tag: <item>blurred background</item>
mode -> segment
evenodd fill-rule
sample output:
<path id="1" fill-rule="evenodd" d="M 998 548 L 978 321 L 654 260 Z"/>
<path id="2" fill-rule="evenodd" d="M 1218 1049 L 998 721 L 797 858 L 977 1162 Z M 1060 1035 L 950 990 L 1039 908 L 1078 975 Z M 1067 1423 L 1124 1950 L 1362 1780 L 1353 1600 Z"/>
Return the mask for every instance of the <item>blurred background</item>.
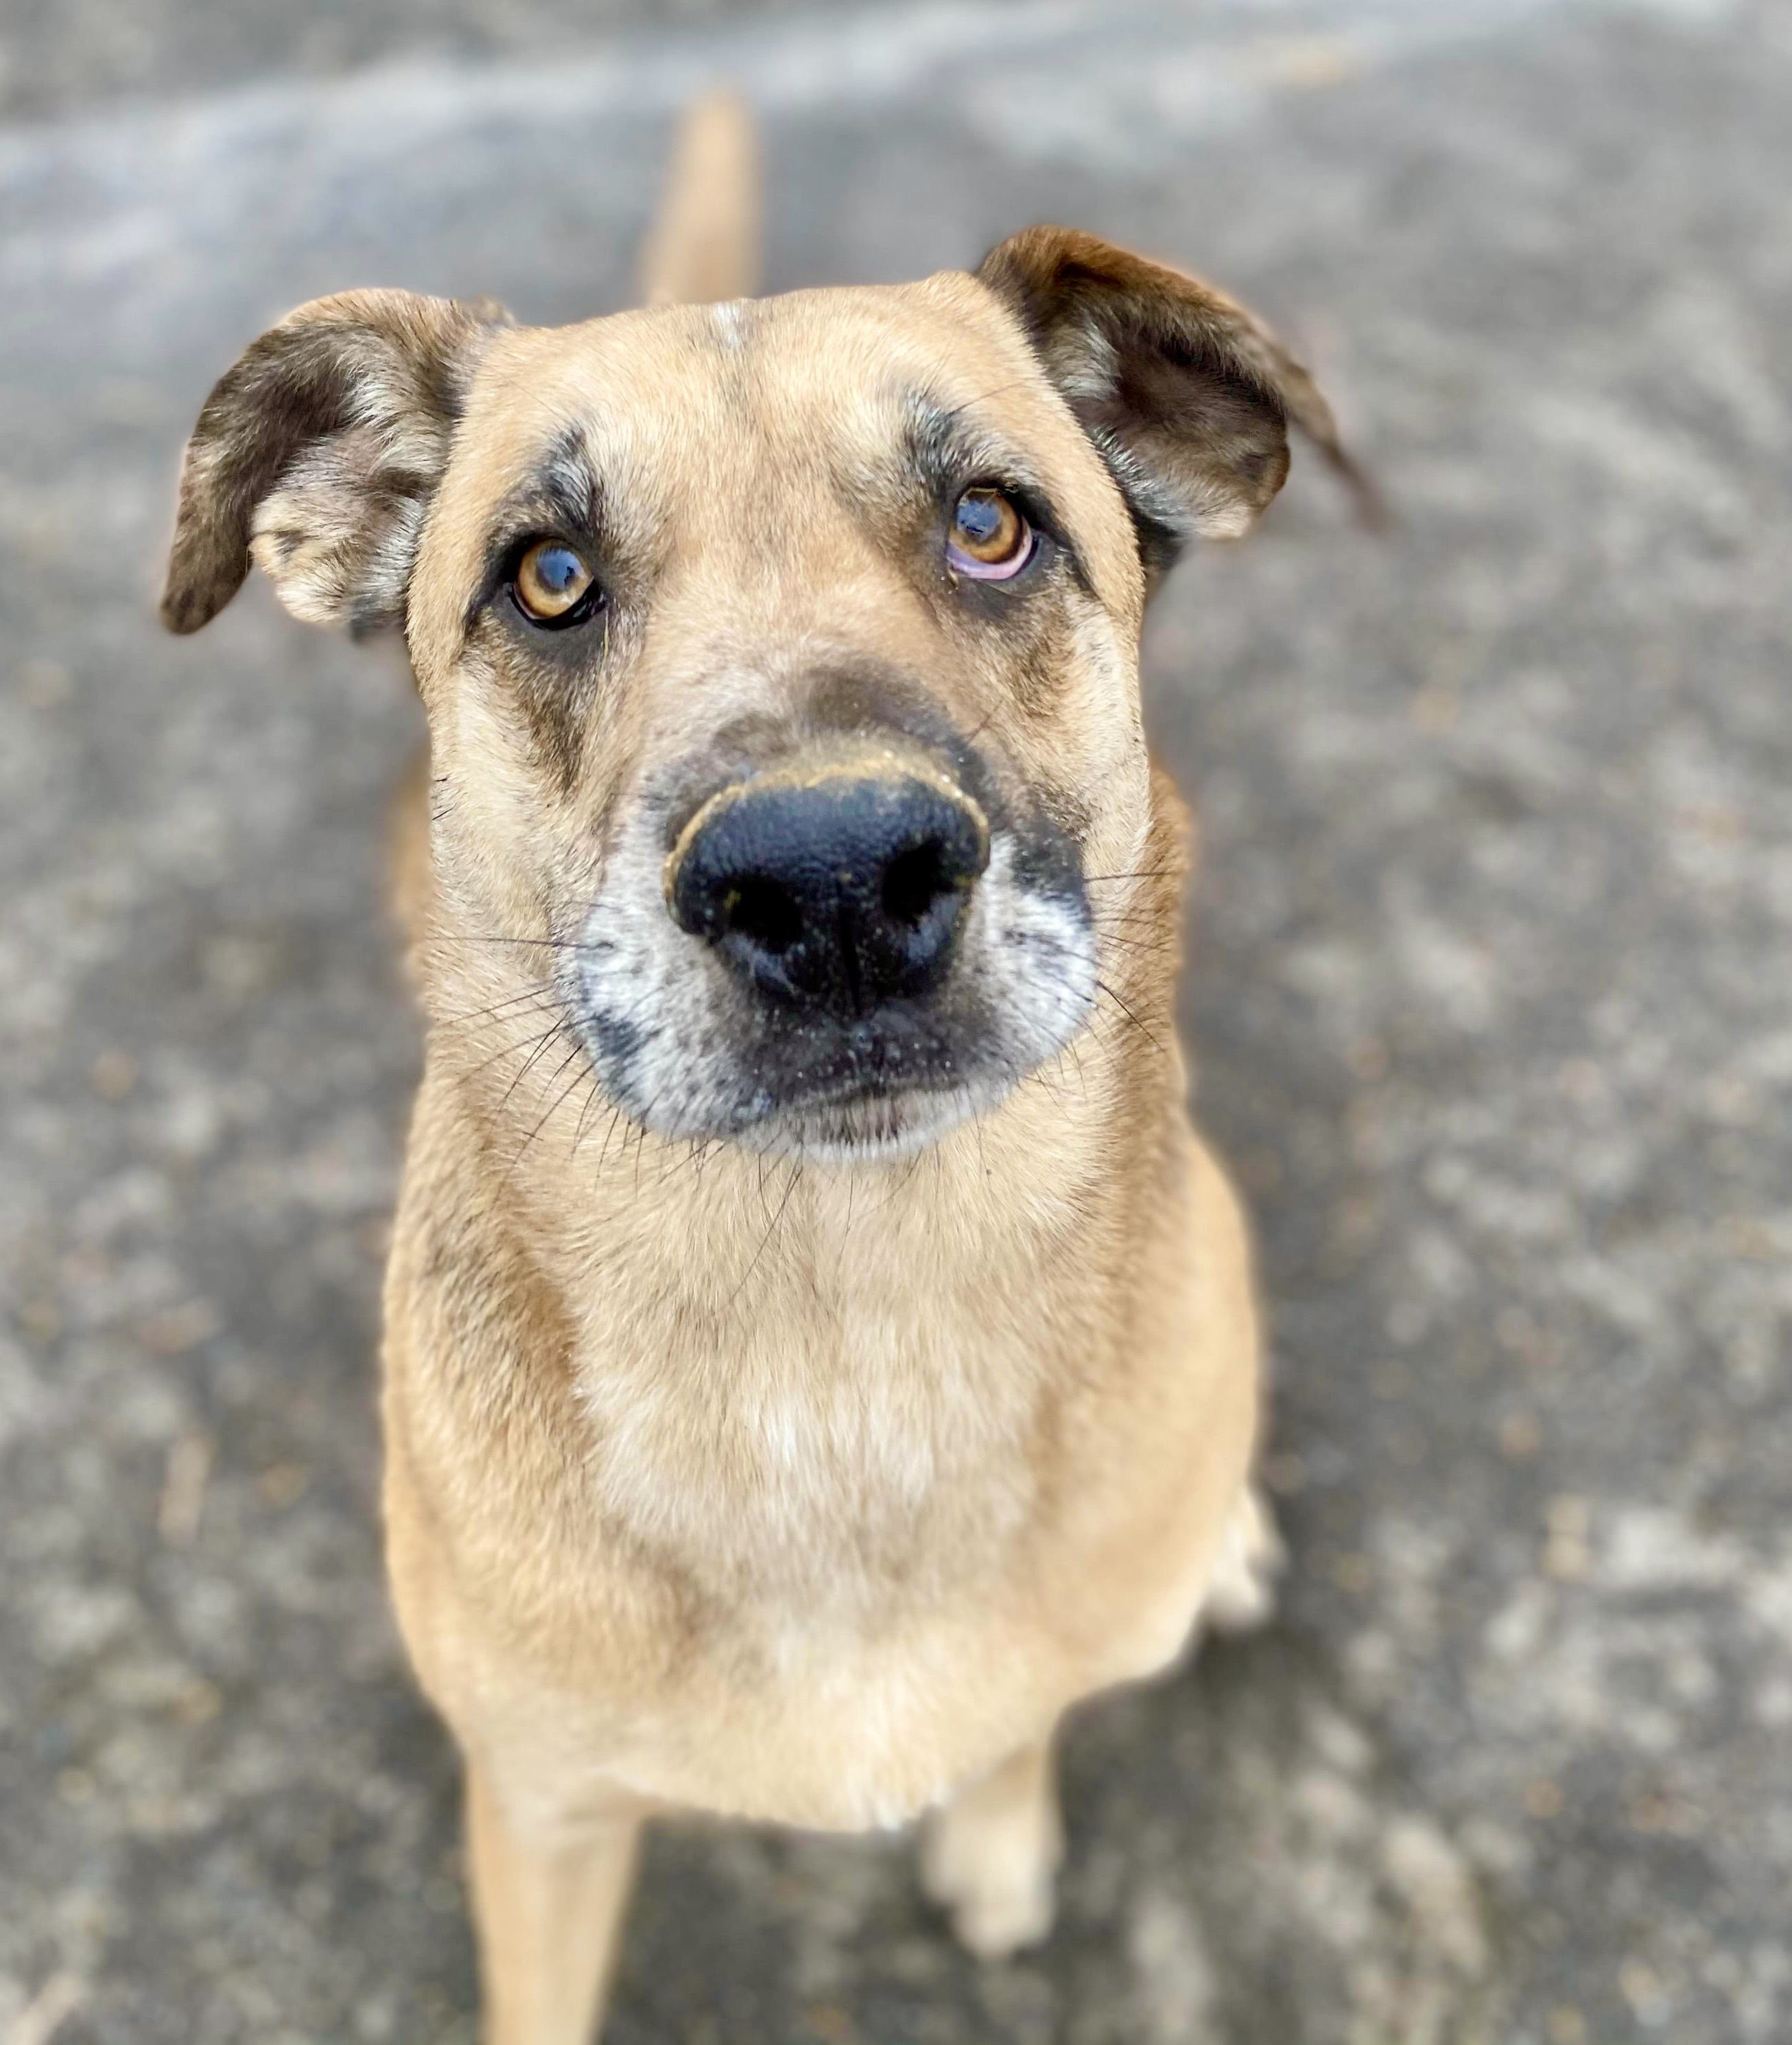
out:
<path id="1" fill-rule="evenodd" d="M 1059 1935 L 1043 1953 L 979 1971 L 919 1904 L 904 1843 L 687 1831 L 656 1838 L 629 1927 L 610 2045 L 1591 2045 L 1792 2037 L 1792 8 L 1778 0 L 1116 0 L 792 10 L 753 0 L 7 0 L 0 33 L 0 2039 L 6 2045 L 279 2045 L 474 2038 L 452 1756 L 402 1670 L 379 1578 L 374 1379 L 380 1258 L 419 1042 L 381 910 L 385 805 L 419 731 L 400 660 L 290 623 L 259 580 L 198 641 L 163 640 L 152 613 L 181 442 L 212 379 L 267 322 L 313 294 L 374 283 L 502 296 L 525 319 L 558 322 L 624 304 L 676 111 L 703 84 L 731 79 L 758 111 L 768 155 L 768 288 L 921 275 L 1042 218 L 1083 225 L 1206 271 L 1274 318 L 1313 364 L 1400 518 L 1370 537 L 1309 460 L 1251 545 L 1196 554 L 1156 607 L 1147 638 L 1153 727 L 1203 815 L 1208 853 L 1185 1003 L 1202 1114 L 1246 1183 L 1260 1224 L 1276 1357 L 1270 1479 L 1294 1556 L 1279 1620 L 1167 1682 L 1083 1712 L 1064 1756 L 1071 1848 Z"/>

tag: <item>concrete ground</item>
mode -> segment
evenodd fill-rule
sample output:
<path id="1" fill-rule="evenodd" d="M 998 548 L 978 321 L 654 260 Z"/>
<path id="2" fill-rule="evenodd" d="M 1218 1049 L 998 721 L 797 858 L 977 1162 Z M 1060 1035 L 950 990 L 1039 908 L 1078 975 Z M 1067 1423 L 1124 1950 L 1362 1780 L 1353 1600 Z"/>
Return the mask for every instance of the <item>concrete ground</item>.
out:
<path id="1" fill-rule="evenodd" d="M 1162 748 L 1202 803 L 1209 851 L 1187 1003 L 1203 1112 L 1252 1192 L 1276 1338 L 1273 1486 L 1294 1556 L 1280 1619 L 1156 1688 L 1089 1708 L 1065 1754 L 1071 1851 L 1059 1934 L 1039 1955 L 979 1970 L 919 1904 L 903 1843 L 667 1832 L 649 1852 L 607 2039 L 940 2045 L 1773 2045 L 1792 2035 L 1792 828 L 1788 567 L 1792 561 L 1792 8 L 1712 0 L 1276 0 L 763 13 L 694 3 L 683 31 L 610 6 L 203 9 L 60 4 L 0 24 L 0 2041 L 13 2045 L 266 2045 L 473 2037 L 450 1753 L 403 1673 L 379 1581 L 373 1369 L 379 1256 L 419 1045 L 378 906 L 383 805 L 417 731 L 395 661 L 288 622 L 257 585 L 197 641 L 163 640 L 152 612 L 179 444 L 211 379 L 268 318 L 318 291 L 369 282 L 503 295 L 525 317 L 556 320 L 621 303 L 674 110 L 706 77 L 737 77 L 768 135 L 773 286 L 919 274 L 1038 217 L 1078 221 L 1203 267 L 1271 314 L 1314 360 L 1401 514 L 1389 537 L 1365 536 L 1309 462 L 1256 541 L 1185 565 L 1152 621 L 1151 704 Z"/>

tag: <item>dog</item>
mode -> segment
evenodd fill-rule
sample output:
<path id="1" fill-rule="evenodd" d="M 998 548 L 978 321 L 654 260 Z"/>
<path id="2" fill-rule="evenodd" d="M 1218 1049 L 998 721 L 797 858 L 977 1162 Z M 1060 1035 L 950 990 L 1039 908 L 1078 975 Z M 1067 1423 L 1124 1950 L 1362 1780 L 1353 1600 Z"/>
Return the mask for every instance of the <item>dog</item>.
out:
<path id="1" fill-rule="evenodd" d="M 1067 1707 L 1173 1663 L 1199 1623 L 1250 1622 L 1267 1610 L 1276 1541 L 1251 1477 L 1259 1423 L 1259 1329 L 1245 1220 L 1190 1119 L 1172 1017 L 1190 826 L 1143 732 L 1137 649 L 1147 596 L 1189 540 L 1247 533 L 1285 479 L 1290 421 L 1360 486 L 1314 383 L 1257 318 L 1206 283 L 1077 231 L 1037 226 L 922 283 L 752 298 L 752 136 L 732 102 L 706 100 L 689 117 L 649 260 L 646 308 L 552 331 L 517 326 L 497 304 L 357 291 L 305 305 L 251 345 L 206 402 L 186 454 L 162 614 L 177 633 L 205 625 L 257 564 L 300 619 L 402 631 L 429 720 L 428 816 L 400 864 L 429 1034 L 386 1281 L 383 1412 L 389 1575 L 408 1652 L 464 1757 L 471 1890 L 492 2045 L 577 2045 L 598 2023 L 643 1819 L 683 1809 L 828 1829 L 923 1824 L 922 1879 L 973 1951 L 1002 1955 L 1047 1933 L 1061 1844 L 1051 1746 Z"/>

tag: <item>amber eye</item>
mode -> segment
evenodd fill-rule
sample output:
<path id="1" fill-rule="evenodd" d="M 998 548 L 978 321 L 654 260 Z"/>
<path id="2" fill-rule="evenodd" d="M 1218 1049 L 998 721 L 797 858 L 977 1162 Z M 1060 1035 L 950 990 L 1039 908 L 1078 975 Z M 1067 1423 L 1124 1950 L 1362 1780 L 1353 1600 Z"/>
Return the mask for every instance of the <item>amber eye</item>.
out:
<path id="1" fill-rule="evenodd" d="M 601 597 L 594 574 L 578 553 L 565 541 L 545 539 L 529 546 L 517 564 L 513 583 L 517 606 L 532 622 L 551 627 L 572 623 L 590 614 Z"/>
<path id="2" fill-rule="evenodd" d="M 1025 518 L 1004 493 L 988 487 L 965 491 L 955 507 L 947 548 L 948 564 L 955 572 L 980 580 L 1002 580 L 1017 575 L 1032 557 L 1035 535 Z"/>

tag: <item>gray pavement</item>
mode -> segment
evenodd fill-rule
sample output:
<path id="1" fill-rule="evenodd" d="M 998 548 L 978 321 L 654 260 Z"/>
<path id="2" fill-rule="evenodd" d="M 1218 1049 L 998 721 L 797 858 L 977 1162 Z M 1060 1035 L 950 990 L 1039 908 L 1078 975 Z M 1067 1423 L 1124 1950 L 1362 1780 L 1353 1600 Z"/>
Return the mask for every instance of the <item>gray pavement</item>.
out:
<path id="1" fill-rule="evenodd" d="M 903 1844 L 688 1831 L 656 1839 L 631 1922 L 610 2045 L 800 2039 L 832 2045 L 1775 2045 L 1792 2035 L 1792 10 L 1783 5 L 1389 0 L 706 14 L 675 33 L 623 9 L 240 10 L 211 39 L 171 4 L 121 55 L 93 6 L 8 13 L 0 164 L 0 2045 L 266 2045 L 473 2037 L 450 1754 L 405 1676 L 379 1585 L 373 1377 L 379 1263 L 418 1046 L 379 909 L 383 807 L 417 732 L 398 663 L 289 623 L 257 585 L 196 641 L 163 641 L 151 611 L 179 443 L 211 378 L 266 320 L 313 292 L 363 283 L 495 293 L 542 320 L 620 304 L 673 111 L 708 76 L 739 78 L 768 134 L 772 285 L 920 274 L 1039 217 L 1079 222 L 1203 267 L 1270 313 L 1312 356 L 1402 518 L 1371 539 L 1308 463 L 1256 542 L 1185 565 L 1150 626 L 1154 726 L 1204 814 L 1208 859 L 1186 1004 L 1203 1111 L 1252 1192 L 1277 1342 L 1272 1481 L 1294 1555 L 1281 1618 L 1162 1685 L 1089 1708 L 1067 1742 L 1071 1857 L 1060 1933 L 1041 1954 L 979 1970 L 919 1904 Z"/>

